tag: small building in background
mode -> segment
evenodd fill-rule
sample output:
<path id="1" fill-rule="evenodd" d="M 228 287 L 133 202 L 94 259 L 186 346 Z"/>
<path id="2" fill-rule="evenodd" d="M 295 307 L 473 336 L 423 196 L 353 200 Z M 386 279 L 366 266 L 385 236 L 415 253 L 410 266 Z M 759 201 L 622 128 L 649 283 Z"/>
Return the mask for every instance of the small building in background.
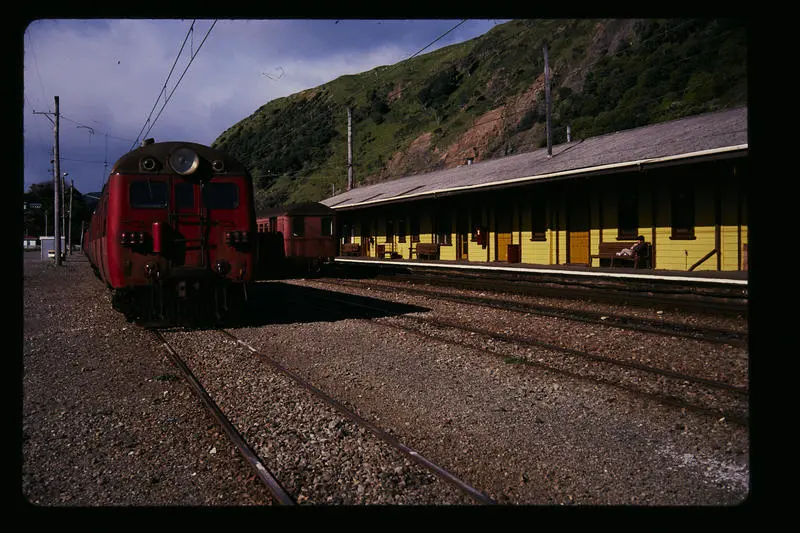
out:
<path id="1" fill-rule="evenodd" d="M 50 258 L 48 252 L 52 250 L 53 252 L 55 249 L 55 240 L 54 236 L 40 236 L 39 238 L 41 245 L 41 260 L 46 260 Z M 61 236 L 61 250 L 62 254 L 67 253 L 65 236 Z"/>
<path id="2" fill-rule="evenodd" d="M 28 250 L 35 249 L 39 246 L 38 238 L 33 236 L 23 236 L 23 249 Z"/>

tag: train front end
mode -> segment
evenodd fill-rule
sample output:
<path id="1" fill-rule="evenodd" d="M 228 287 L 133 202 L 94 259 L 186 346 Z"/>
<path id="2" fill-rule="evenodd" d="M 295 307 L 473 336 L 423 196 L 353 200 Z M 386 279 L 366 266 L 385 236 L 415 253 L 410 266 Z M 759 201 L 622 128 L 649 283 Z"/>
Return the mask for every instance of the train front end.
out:
<path id="1" fill-rule="evenodd" d="M 218 319 L 242 307 L 247 300 L 247 286 L 254 278 L 256 250 L 252 179 L 244 166 L 223 152 L 199 144 L 186 142 L 148 143 L 124 156 L 116 163 L 109 181 L 109 212 L 116 215 L 108 218 L 109 248 L 109 263 L 117 266 L 110 275 L 115 292 L 115 305 L 143 321 L 193 323 L 209 318 Z"/>

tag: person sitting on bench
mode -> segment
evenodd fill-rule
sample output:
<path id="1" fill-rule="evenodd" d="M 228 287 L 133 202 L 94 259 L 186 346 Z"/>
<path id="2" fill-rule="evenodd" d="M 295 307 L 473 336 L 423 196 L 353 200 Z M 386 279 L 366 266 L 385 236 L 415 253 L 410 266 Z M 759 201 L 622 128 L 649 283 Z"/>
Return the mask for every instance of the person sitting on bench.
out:
<path id="1" fill-rule="evenodd" d="M 638 242 L 630 248 L 625 248 L 615 254 L 619 257 L 629 257 L 633 259 L 638 263 L 638 258 L 640 253 L 645 249 L 645 240 L 644 236 L 640 235 L 637 238 Z"/>

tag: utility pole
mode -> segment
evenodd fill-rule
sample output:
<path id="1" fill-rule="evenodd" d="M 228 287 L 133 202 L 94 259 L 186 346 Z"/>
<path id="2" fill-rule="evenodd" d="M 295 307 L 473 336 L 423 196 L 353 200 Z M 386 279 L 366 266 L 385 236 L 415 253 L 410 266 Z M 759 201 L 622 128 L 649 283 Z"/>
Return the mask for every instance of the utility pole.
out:
<path id="1" fill-rule="evenodd" d="M 65 194 L 65 179 L 69 172 L 64 172 L 61 177 L 61 183 L 60 181 L 61 189 L 60 193 L 61 197 L 61 209 L 62 217 L 61 222 L 62 226 L 62 230 L 66 238 L 67 230 L 67 214 Z"/>
<path id="2" fill-rule="evenodd" d="M 61 266 L 61 229 L 59 225 L 59 221 L 60 213 L 59 204 L 61 196 L 61 181 L 60 168 L 59 145 L 59 97 L 55 96 L 55 113 L 33 111 L 34 114 L 44 114 L 54 125 L 54 227 L 54 240 L 55 262 L 56 266 Z M 54 114 L 55 120 L 50 119 L 49 114 Z"/>
<path id="3" fill-rule="evenodd" d="M 55 188 L 54 193 L 54 240 L 55 262 L 56 266 L 61 266 L 61 228 L 59 224 L 59 216 L 60 212 L 59 205 L 59 201 L 62 194 L 61 186 L 59 140 L 59 97 L 55 95 L 54 147 L 54 184 Z"/>
<path id="4" fill-rule="evenodd" d="M 547 152 L 548 158 L 552 156 L 552 146 L 551 123 L 551 110 L 550 87 L 550 77 L 548 57 L 548 50 L 547 41 L 545 41 L 543 50 L 544 52 L 544 63 L 545 85 L 546 107 L 546 124 L 547 146 Z"/>
<path id="5" fill-rule="evenodd" d="M 351 190 L 353 187 L 353 176 L 352 153 L 352 121 L 351 108 L 349 107 L 347 108 L 348 118 L 348 168 L 347 191 Z"/>
<path id="6" fill-rule="evenodd" d="M 74 186 L 74 180 L 71 180 L 70 196 L 69 211 L 69 215 L 68 238 L 68 245 L 69 255 L 72 255 L 72 243 L 71 239 L 72 219 L 72 205 Z"/>
<path id="7" fill-rule="evenodd" d="M 59 97 L 55 95 L 55 114 L 54 137 L 54 162 L 55 196 L 54 205 L 55 209 L 54 216 L 54 238 L 55 264 L 61 267 L 61 227 L 59 224 L 59 216 L 60 212 L 59 205 L 59 200 L 62 195 L 61 183 L 60 166 L 59 133 Z"/>

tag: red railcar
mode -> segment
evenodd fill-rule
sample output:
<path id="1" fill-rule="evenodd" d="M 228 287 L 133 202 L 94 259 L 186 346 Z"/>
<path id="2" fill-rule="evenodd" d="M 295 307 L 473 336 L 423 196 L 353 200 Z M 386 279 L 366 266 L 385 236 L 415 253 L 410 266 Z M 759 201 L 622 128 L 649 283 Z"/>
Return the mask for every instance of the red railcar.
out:
<path id="1" fill-rule="evenodd" d="M 173 322 L 211 317 L 217 318 L 245 303 L 247 296 L 247 284 L 255 279 L 256 235 L 252 177 L 243 165 L 223 152 L 192 142 L 153 142 L 149 140 L 116 162 L 104 187 L 84 240 L 84 249 L 96 273 L 113 292 L 114 305 L 133 319 Z"/>
<path id="2" fill-rule="evenodd" d="M 271 208 L 263 212 L 257 219 L 259 251 L 258 273 L 260 278 L 269 278 L 279 276 L 318 274 L 327 266 L 333 263 L 337 248 L 335 211 L 329 207 L 317 202 L 307 202 Z"/>

